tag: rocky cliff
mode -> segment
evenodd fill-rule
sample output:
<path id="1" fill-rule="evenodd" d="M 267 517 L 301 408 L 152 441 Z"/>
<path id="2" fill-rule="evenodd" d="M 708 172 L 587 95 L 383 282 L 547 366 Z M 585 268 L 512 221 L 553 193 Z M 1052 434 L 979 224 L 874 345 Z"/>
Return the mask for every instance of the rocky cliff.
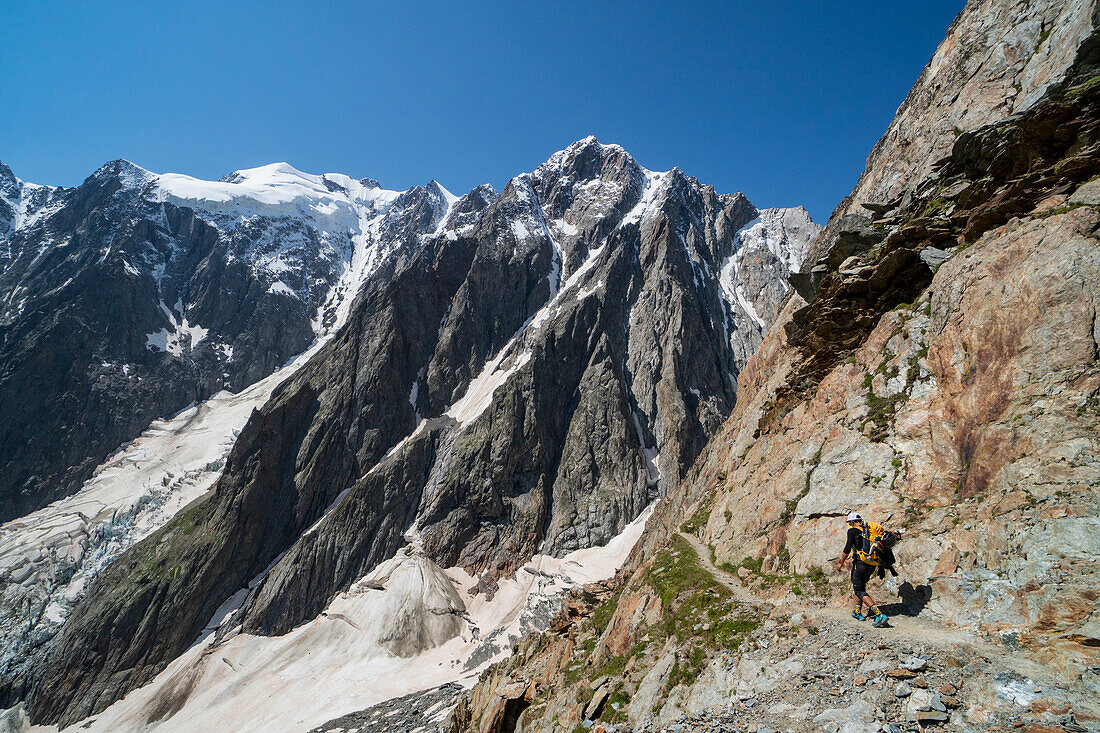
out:
<path id="1" fill-rule="evenodd" d="M 968 3 L 869 159 L 867 171 L 816 240 L 804 272 L 791 279 L 797 288 L 740 376 L 737 405 L 723 427 L 659 507 L 619 578 L 577 595 L 547 633 L 522 645 L 512 660 L 490 671 L 456 709 L 450 730 L 550 731 L 602 723 L 608 730 L 707 730 L 776 729 L 896 731 L 937 724 L 1046 730 L 1094 730 L 1100 717 L 1097 694 L 1100 446 L 1100 320 L 1097 177 L 1100 172 L 1098 11 L 1094 3 L 1018 3 L 990 0 Z M 844 515 L 853 509 L 904 532 L 897 553 L 902 574 L 870 589 L 892 614 L 892 629 L 872 630 L 846 616 L 847 579 L 830 570 L 843 545 Z"/>
<path id="2" fill-rule="evenodd" d="M 477 190 L 454 202 L 406 246 L 392 246 L 350 306 L 343 326 L 254 413 L 242 430 L 212 491 L 105 568 L 54 637 L 8 668 L 3 685 L 8 702 L 27 698 L 35 721 L 70 723 L 95 713 L 153 678 L 179 692 L 167 666 L 212 630 L 214 646 L 310 628 L 328 616 L 384 562 L 405 553 L 432 568 L 470 578 L 472 593 L 492 602 L 533 557 L 571 556 L 613 542 L 658 494 L 678 483 L 735 405 L 737 377 L 770 323 L 817 230 L 803 209 L 758 210 L 742 194 L 719 194 L 680 171 L 648 172 L 621 148 L 587 138 L 556 154 L 534 172 L 515 177 L 498 197 Z M 462 632 L 463 624 L 445 625 L 398 655 L 416 655 Z M 186 692 L 175 707 L 146 714 L 168 718 L 188 703 Z"/>

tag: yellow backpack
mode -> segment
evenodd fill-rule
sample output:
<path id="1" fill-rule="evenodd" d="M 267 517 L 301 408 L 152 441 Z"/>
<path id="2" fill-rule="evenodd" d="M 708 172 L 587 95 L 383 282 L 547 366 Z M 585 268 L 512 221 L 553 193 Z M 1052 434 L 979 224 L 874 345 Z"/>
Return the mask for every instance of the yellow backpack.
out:
<path id="1" fill-rule="evenodd" d="M 874 566 L 880 565 L 885 558 L 886 550 L 894 545 L 896 541 L 896 535 L 883 527 L 882 525 L 865 519 L 862 534 L 862 546 L 856 549 L 856 554 L 862 562 Z"/>

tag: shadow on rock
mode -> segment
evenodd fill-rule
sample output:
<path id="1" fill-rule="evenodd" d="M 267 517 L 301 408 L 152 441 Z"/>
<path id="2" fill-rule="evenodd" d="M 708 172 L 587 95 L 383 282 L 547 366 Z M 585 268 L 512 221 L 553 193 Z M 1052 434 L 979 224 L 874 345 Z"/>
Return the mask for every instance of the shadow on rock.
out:
<path id="1" fill-rule="evenodd" d="M 898 587 L 898 595 L 902 602 L 885 605 L 883 609 L 888 615 L 899 615 L 918 616 L 922 610 L 926 607 L 932 596 L 932 590 L 930 585 L 921 585 L 915 586 L 907 580 Z"/>

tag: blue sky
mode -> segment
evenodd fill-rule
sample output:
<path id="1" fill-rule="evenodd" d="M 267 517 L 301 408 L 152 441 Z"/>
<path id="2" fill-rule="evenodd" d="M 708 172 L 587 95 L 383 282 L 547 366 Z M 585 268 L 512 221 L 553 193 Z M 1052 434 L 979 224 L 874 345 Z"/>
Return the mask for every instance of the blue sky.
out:
<path id="1" fill-rule="evenodd" d="M 757 206 L 805 205 L 821 224 L 858 178 L 868 154 L 963 4 L 962 0 L 815 2 L 386 2 L 61 2 L 39 1 L 0 3 L 0 157 L 25 181 L 74 186 L 107 160 L 125 157 L 151 170 L 217 178 L 230 171 L 282 160 L 308 172 L 339 172 L 378 179 L 388 188 L 405 188 L 435 178 L 458 194 L 486 180 L 498 188 L 585 134 L 621 144 L 649 169 L 678 167 L 723 192 L 743 190 Z"/>

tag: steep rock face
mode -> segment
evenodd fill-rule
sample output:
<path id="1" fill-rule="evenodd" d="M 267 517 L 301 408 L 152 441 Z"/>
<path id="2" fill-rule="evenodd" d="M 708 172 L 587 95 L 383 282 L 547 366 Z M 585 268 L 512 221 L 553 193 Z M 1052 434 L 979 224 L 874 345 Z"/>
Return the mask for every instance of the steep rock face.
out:
<path id="1" fill-rule="evenodd" d="M 236 395 L 224 392 L 169 421 L 155 424 L 141 438 L 112 456 L 77 494 L 0 528 L 0 592 L 4 601 L 0 624 L 4 631 L 0 652 L 0 675 L 20 686 L 36 652 L 57 630 L 100 572 L 132 543 L 156 530 L 187 502 L 207 491 L 223 468 L 236 435 L 244 425 L 252 406 L 261 406 L 274 387 L 309 357 L 306 353 L 287 366 Z M 366 280 L 384 281 L 418 249 L 424 232 L 466 225 L 496 194 L 486 185 L 457 200 L 436 183 L 402 193 L 384 191 L 372 182 L 356 182 L 341 175 L 308 176 L 278 164 L 231 176 L 239 182 L 206 182 L 165 175 L 142 193 L 143 198 L 185 200 L 207 219 L 216 222 L 234 250 L 226 259 L 245 263 L 260 283 L 253 290 L 293 302 L 289 283 L 297 284 L 302 271 L 323 266 L 326 257 L 335 256 L 331 269 L 338 276 L 326 293 L 320 277 L 311 285 L 324 299 L 312 317 L 315 342 L 310 354 L 348 317 L 352 298 Z M 249 241 L 236 231 L 252 227 L 278 231 Z M 326 244 L 327 240 L 349 243 L 342 251 Z M 262 290 L 264 280 L 282 282 L 281 286 Z M 184 349 L 172 363 L 191 358 Z M 253 338 L 245 331 L 237 343 Z M 289 313 L 309 316 L 303 308 Z"/>
<path id="2" fill-rule="evenodd" d="M 445 239 L 437 241 L 454 245 L 438 256 L 434 247 L 422 248 L 414 259 L 428 264 L 405 270 L 412 282 L 397 278 L 387 284 L 381 280 L 361 294 L 361 303 L 381 302 L 379 309 L 357 309 L 350 321 L 294 378 L 278 389 L 267 407 L 249 421 L 236 443 L 213 495 L 205 498 L 107 568 L 55 640 L 59 650 L 72 644 L 64 639 L 78 625 L 84 629 L 77 634 L 96 646 L 82 651 L 100 665 L 120 665 L 120 669 L 136 668 L 129 685 L 141 684 L 160 670 L 143 661 L 152 658 L 163 664 L 191 644 L 222 602 L 257 575 L 331 504 L 341 485 L 356 476 L 359 461 L 375 461 L 389 449 L 392 432 L 378 429 L 391 420 L 413 421 L 405 389 L 386 402 L 384 390 L 367 378 L 370 367 L 391 363 L 395 347 L 393 325 L 402 322 L 404 339 L 414 338 L 417 312 L 427 315 L 421 333 L 435 335 L 434 326 L 469 262 L 472 249 Z M 118 622 L 118 612 L 137 623 L 148 614 L 152 625 L 131 638 L 118 633 L 138 630 Z M 92 699 L 118 697 L 114 681 L 103 689 L 92 687 L 83 692 Z M 336 394 L 347 401 L 335 407 L 352 408 L 356 397 L 368 400 L 368 409 L 333 409 Z M 179 606 L 167 599 L 188 599 Z M 331 372 L 318 366 L 336 366 Z"/>
<path id="3" fill-rule="evenodd" d="M 721 488 L 704 535 L 720 559 L 738 563 L 747 554 L 803 573 L 836 555 L 845 512 L 856 509 L 907 531 L 899 553 L 911 578 L 929 578 L 929 614 L 946 624 L 1027 634 L 1034 657 L 1078 673 L 1091 657 L 1097 576 L 1095 487 L 1100 479 L 1100 445 L 1097 441 L 1098 327 L 1096 174 L 1100 171 L 1097 77 L 1100 64 L 1094 15 L 1090 35 L 1078 36 L 1071 66 L 1044 70 L 1049 89 L 1025 111 L 961 136 L 928 178 L 919 175 L 905 194 L 911 201 L 869 223 L 875 242 L 866 253 L 847 257 L 822 278 L 813 304 L 794 298 L 740 379 L 741 399 L 688 495 L 696 497 L 709 485 Z M 1060 12 L 1061 6 L 1039 6 L 1034 12 Z"/>
<path id="4" fill-rule="evenodd" d="M 1031 108 L 1055 85 L 1061 82 L 1081 49 L 1085 47 L 1097 21 L 1095 4 L 1089 0 L 1066 2 L 1015 2 L 1007 0 L 968 2 L 900 107 L 891 125 L 869 154 L 867 166 L 855 189 L 838 206 L 808 257 L 807 276 L 814 266 L 834 268 L 848 256 L 865 251 L 877 240 L 865 227 L 872 211 L 881 219 L 901 205 L 911 203 L 920 183 L 932 177 L 935 167 L 949 155 L 959 134 L 968 133 Z"/>
<path id="5" fill-rule="evenodd" d="M 77 490 L 109 453 L 144 430 L 153 419 L 166 417 L 223 389 L 238 391 L 271 373 L 336 325 L 365 276 L 392 250 L 409 251 L 421 235 L 439 225 L 453 198 L 435 183 L 400 194 L 337 175 L 309 176 L 282 164 L 236 173 L 217 183 L 171 174 L 156 176 L 123 160 L 107 164 L 76 189 L 47 189 L 18 181 L 5 166 L 0 172 L 0 304 L 0 522 L 20 516 Z"/>
<path id="6" fill-rule="evenodd" d="M 450 730 L 502 730 L 493 715 L 517 684 L 529 682 L 535 690 L 517 724 L 528 732 L 591 720 L 667 725 L 686 712 L 705 730 L 705 706 L 735 707 L 739 723 L 759 715 L 843 726 L 880 729 L 900 697 L 914 696 L 901 715 L 966 725 L 1048 725 L 1070 730 L 1096 721 L 1097 588 L 1100 559 L 1096 490 L 1100 483 L 1100 288 L 1100 203 L 1096 178 L 1100 171 L 1100 59 L 1095 4 L 980 2 L 968 5 L 871 158 L 856 193 L 840 206 L 812 249 L 814 273 L 791 278 L 797 288 L 738 379 L 738 401 L 729 419 L 655 514 L 618 580 L 568 609 L 544 637 L 522 646 L 512 660 L 490 671 L 457 708 Z M 902 577 L 870 587 L 896 618 L 881 637 L 847 619 L 848 578 L 828 571 L 844 544 L 844 517 L 852 509 L 905 533 L 897 552 Z M 929 708 L 932 697 L 894 684 L 914 672 L 873 666 L 891 651 L 938 647 L 966 674 L 945 695 L 967 686 L 968 703 Z M 824 706 L 820 666 L 855 649 L 859 691 L 850 708 Z M 981 122 L 960 135 L 949 122 L 968 103 Z M 809 636 L 839 631 L 838 641 L 807 655 Z M 983 84 L 1002 79 L 1019 92 L 985 96 Z M 1033 696 L 1010 694 L 1025 679 Z M 843 682 L 826 699 L 844 699 Z"/>
<path id="7" fill-rule="evenodd" d="M 834 215 L 865 213 L 861 204 L 897 202 L 920 181 L 932 175 L 936 163 L 951 153 L 955 138 L 1034 107 L 1054 85 L 1060 83 L 1096 24 L 1095 4 L 1088 0 L 1025 3 L 1002 0 L 985 0 L 967 3 L 906 98 L 887 131 L 871 151 L 865 173 Z"/>
<path id="8" fill-rule="evenodd" d="M 891 125 L 869 155 L 868 165 L 854 191 L 841 202 L 811 249 L 804 269 L 790 281 L 813 309 L 796 315 L 794 343 L 803 345 L 797 332 L 809 317 L 833 323 L 832 329 L 805 329 L 820 334 L 809 358 L 792 377 L 791 389 L 804 394 L 845 353 L 866 338 L 881 313 L 899 303 L 911 301 L 928 283 L 930 275 L 916 258 L 921 247 L 949 248 L 961 237 L 972 243 L 982 232 L 1039 203 L 1047 192 L 1080 180 L 1081 170 L 1055 168 L 1060 157 L 1075 157 L 1069 143 L 1082 123 L 1081 118 L 1067 131 L 1052 130 L 1068 114 L 1048 100 L 1071 76 L 1086 81 L 1100 16 L 1094 2 L 1028 3 L 987 0 L 968 3 L 907 97 Z M 823 279 L 871 252 L 888 260 L 889 270 L 879 268 L 875 281 L 858 283 L 841 302 L 851 311 L 843 320 L 821 313 L 836 297 L 813 305 Z M 982 134 L 1010 116 L 1030 114 L 1033 124 L 1004 137 L 1000 146 L 986 146 Z M 1022 186 L 1003 186 L 1006 181 L 1027 172 L 1031 175 Z M 878 303 L 862 310 L 853 304 L 859 300 Z M 835 275 L 834 285 L 845 287 Z"/>
<path id="9" fill-rule="evenodd" d="M 789 290 L 786 280 L 794 273 L 801 272 L 805 252 L 793 244 L 799 242 L 813 242 L 822 228 L 812 221 L 804 208 L 761 210 L 759 218 L 745 226 L 737 235 L 740 245 L 735 254 L 724 261 L 721 276 L 722 287 L 728 300 L 738 302 L 742 308 L 761 328 L 761 335 L 766 332 L 772 321 L 770 314 L 776 314 Z M 738 345 L 743 349 L 737 356 L 739 364 L 744 364 L 759 346 L 759 338 L 741 339 Z"/>
<path id="10" fill-rule="evenodd" d="M 519 176 L 480 215 L 470 203 L 480 191 L 450 205 L 454 228 L 441 227 L 405 258 L 396 250 L 354 304 L 346 326 L 248 422 L 212 495 L 117 561 L 97 582 L 31 675 L 7 684 L 11 699 L 30 691 L 36 720 L 77 721 L 151 678 L 195 639 L 221 603 L 242 589 L 243 605 L 222 628 L 280 634 L 319 614 L 330 599 L 407 544 L 443 567 L 458 566 L 479 575 L 485 592 L 536 552 L 557 555 L 610 540 L 691 463 L 734 405 L 736 376 L 774 314 L 782 278 L 801 262 L 816 228 L 802 212 L 758 211 L 741 195 L 720 195 L 677 170 L 657 174 L 643 169 L 621 149 L 588 138 L 557 154 L 533 173 Z"/>
<path id="11" fill-rule="evenodd" d="M 219 477 L 235 440 L 254 409 L 262 407 L 275 388 L 315 352 L 316 345 L 293 362 L 239 393 L 223 392 L 167 420 L 155 421 L 142 435 L 112 455 L 74 495 L 0 526 L 0 677 L 31 660 L 30 650 L 36 649 L 62 625 L 98 573 L 131 546 L 162 526 L 175 514 L 208 491 Z"/>

